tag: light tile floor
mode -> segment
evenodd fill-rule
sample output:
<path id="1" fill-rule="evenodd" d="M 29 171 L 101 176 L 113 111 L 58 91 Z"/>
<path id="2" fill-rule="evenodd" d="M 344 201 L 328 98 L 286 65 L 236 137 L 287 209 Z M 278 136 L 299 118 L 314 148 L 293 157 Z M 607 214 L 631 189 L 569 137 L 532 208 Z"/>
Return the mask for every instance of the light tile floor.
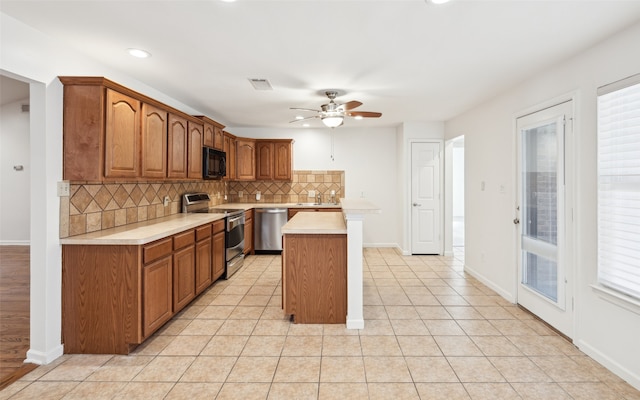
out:
<path id="1" fill-rule="evenodd" d="M 458 250 L 454 257 L 420 256 L 403 257 L 391 249 L 365 249 L 365 330 L 347 330 L 344 325 L 298 325 L 290 323 L 281 310 L 280 257 L 271 255 L 250 256 L 241 271 L 228 281 L 217 282 L 129 356 L 95 355 L 65 355 L 49 365 L 39 367 L 0 393 L 0 399 L 369 399 L 640 399 L 639 392 L 580 351 L 537 320 L 463 272 L 463 253 Z"/>

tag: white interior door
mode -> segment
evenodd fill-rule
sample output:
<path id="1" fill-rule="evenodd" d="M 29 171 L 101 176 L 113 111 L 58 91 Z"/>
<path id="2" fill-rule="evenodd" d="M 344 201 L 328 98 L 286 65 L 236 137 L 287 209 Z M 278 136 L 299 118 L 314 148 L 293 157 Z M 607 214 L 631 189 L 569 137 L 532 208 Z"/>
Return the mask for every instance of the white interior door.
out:
<path id="1" fill-rule="evenodd" d="M 440 156 L 441 146 L 439 142 L 414 142 L 411 146 L 411 208 L 412 254 L 442 254 L 441 225 L 441 199 Z"/>
<path id="2" fill-rule="evenodd" d="M 566 102 L 517 119 L 518 143 L 518 216 L 514 221 L 518 228 L 518 280 L 517 299 L 520 304 L 569 337 L 572 337 L 573 313 L 570 268 L 567 247 L 567 208 L 566 195 L 565 141 L 568 133 L 566 129 L 572 119 L 572 102 Z"/>

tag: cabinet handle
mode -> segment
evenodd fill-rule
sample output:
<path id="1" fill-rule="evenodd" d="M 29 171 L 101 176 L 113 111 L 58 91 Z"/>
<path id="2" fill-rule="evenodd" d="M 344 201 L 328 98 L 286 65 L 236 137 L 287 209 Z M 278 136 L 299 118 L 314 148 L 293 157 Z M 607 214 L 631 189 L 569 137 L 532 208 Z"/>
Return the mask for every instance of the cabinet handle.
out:
<path id="1" fill-rule="evenodd" d="M 423 205 L 414 202 L 413 205 L 414 207 L 418 207 Z"/>

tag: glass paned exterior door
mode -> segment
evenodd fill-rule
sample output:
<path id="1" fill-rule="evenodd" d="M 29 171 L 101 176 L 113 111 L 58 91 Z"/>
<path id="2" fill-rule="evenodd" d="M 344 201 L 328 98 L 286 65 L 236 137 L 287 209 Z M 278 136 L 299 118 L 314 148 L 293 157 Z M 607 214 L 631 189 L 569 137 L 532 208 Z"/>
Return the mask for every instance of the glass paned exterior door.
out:
<path id="1" fill-rule="evenodd" d="M 556 121 L 544 125 L 532 127 L 522 131 L 522 206 L 522 284 L 554 302 L 558 302 L 558 249 L 558 181 L 563 178 L 559 174 L 559 143 Z"/>

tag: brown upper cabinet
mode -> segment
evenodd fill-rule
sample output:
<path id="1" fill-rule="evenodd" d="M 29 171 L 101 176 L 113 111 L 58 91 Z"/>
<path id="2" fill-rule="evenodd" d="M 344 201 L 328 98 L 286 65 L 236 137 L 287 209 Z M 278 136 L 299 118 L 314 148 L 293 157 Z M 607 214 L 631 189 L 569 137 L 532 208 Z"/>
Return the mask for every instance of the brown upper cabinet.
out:
<path id="1" fill-rule="evenodd" d="M 105 153 L 105 178 L 134 178 L 139 175 L 140 115 L 141 108 L 140 101 L 107 88 L 106 93 Z"/>
<path id="2" fill-rule="evenodd" d="M 195 116 L 204 122 L 204 129 L 203 146 L 214 148 L 218 150 L 224 151 L 224 137 L 223 132 L 224 126 L 213 120 L 205 116 Z"/>
<path id="3" fill-rule="evenodd" d="M 168 139 L 168 171 L 167 176 L 170 178 L 187 178 L 187 137 L 188 133 L 187 120 L 184 118 L 173 114 L 169 114 Z"/>
<path id="4" fill-rule="evenodd" d="M 256 142 L 254 139 L 242 138 L 236 138 L 236 147 L 237 151 L 236 156 L 236 180 L 245 180 L 250 181 L 256 179 L 256 169 L 255 165 L 256 153 L 255 148 Z"/>
<path id="5" fill-rule="evenodd" d="M 142 177 L 151 178 L 165 178 L 167 175 L 167 140 L 168 114 L 166 110 L 144 103 L 142 104 L 142 140 L 141 173 Z"/>
<path id="6" fill-rule="evenodd" d="M 205 123 L 211 126 L 211 139 L 214 147 L 222 149 L 224 143 L 222 131 L 224 127 L 211 119 L 196 118 L 102 77 L 58 77 L 64 85 L 63 132 L 63 180 L 98 182 L 104 181 L 177 178 L 182 179 L 202 179 L 202 147 L 205 140 Z"/>
<path id="7" fill-rule="evenodd" d="M 256 142 L 256 179 L 261 180 L 292 180 L 292 156 L 293 140 L 289 139 L 282 139 L 266 140 L 258 139 Z"/>
<path id="8" fill-rule="evenodd" d="M 236 147 L 237 145 L 235 136 L 225 131 L 224 130 L 223 146 L 223 150 L 226 154 L 226 173 L 225 180 L 236 180 L 236 169 L 237 151 Z"/>
<path id="9" fill-rule="evenodd" d="M 188 126 L 189 133 L 188 138 L 189 151 L 188 152 L 188 178 L 198 178 L 202 179 L 203 136 L 203 125 L 189 121 Z"/>

